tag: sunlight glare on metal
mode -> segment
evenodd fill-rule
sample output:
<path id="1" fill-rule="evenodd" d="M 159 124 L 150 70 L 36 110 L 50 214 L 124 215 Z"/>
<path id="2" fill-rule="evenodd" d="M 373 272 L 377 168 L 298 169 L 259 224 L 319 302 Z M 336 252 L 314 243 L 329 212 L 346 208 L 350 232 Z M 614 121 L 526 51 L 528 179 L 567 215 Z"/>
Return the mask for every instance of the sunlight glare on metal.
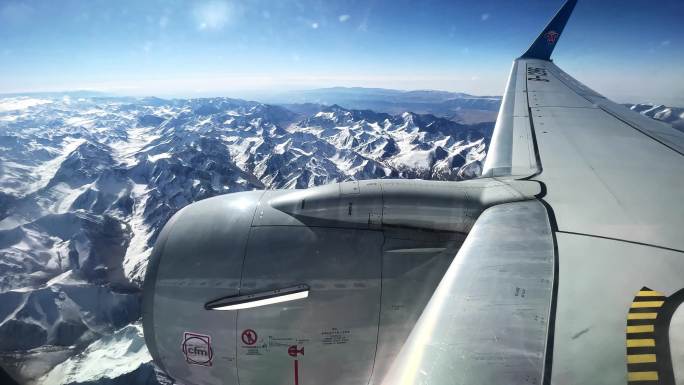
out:
<path id="1" fill-rule="evenodd" d="M 308 298 L 309 290 L 301 291 L 302 292 L 293 293 L 271 298 L 261 299 L 243 303 L 223 306 L 212 308 L 212 310 L 236 310 L 259 307 L 274 304 Z"/>

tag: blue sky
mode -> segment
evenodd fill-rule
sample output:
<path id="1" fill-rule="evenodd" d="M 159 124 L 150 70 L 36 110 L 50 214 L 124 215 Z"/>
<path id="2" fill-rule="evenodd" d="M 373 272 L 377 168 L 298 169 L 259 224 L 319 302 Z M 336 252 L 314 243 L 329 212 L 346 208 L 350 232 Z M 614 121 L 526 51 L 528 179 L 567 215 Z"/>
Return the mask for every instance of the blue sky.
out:
<path id="1" fill-rule="evenodd" d="M 425 2 L 395 0 L 335 1 L 274 1 L 252 0 L 142 1 L 133 0 L 29 1 L 0 0 L 0 92 L 53 91 L 80 89 L 100 90 L 125 95 L 190 96 L 247 96 L 270 91 L 335 86 L 362 86 L 404 89 L 439 89 L 485 95 L 502 93 L 512 59 L 523 52 L 562 2 L 558 0 L 458 0 Z M 645 0 L 580 0 L 554 55 L 555 62 L 572 75 L 598 91 L 618 101 L 648 101 L 684 105 L 684 2 L 680 0 L 649 1 Z"/>

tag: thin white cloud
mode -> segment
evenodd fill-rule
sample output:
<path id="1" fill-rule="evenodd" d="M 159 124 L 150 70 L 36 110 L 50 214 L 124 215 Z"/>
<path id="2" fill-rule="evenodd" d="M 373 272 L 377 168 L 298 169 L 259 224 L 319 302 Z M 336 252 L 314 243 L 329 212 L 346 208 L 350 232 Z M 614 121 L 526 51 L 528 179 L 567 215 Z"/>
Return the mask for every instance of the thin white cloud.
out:
<path id="1" fill-rule="evenodd" d="M 212 0 L 203 2 L 197 4 L 193 10 L 193 14 L 199 30 L 221 30 L 235 19 L 236 11 L 234 5 L 226 1 L 218 0 Z"/>
<path id="2" fill-rule="evenodd" d="M 339 16 L 339 21 L 343 23 L 349 20 L 350 19 L 350 15 L 346 14 L 343 14 Z"/>
<path id="3" fill-rule="evenodd" d="M 311 28 L 316 29 L 320 28 L 319 27 L 319 23 L 318 22 L 315 22 L 311 23 Z"/>
<path id="4" fill-rule="evenodd" d="M 667 46 L 668 46 L 672 43 L 671 42 L 670 40 L 665 40 L 663 41 L 662 41 L 660 45 L 664 47 Z"/>
<path id="5" fill-rule="evenodd" d="M 367 5 L 365 9 L 361 18 L 361 21 L 357 28 L 358 31 L 363 32 L 367 32 L 368 28 L 370 15 L 374 5 L 375 1 L 376 0 L 371 0 L 367 2 Z"/>
<path id="6" fill-rule="evenodd" d="M 490 14 L 488 13 L 483 13 L 481 16 L 481 21 L 486 21 L 490 18 Z"/>

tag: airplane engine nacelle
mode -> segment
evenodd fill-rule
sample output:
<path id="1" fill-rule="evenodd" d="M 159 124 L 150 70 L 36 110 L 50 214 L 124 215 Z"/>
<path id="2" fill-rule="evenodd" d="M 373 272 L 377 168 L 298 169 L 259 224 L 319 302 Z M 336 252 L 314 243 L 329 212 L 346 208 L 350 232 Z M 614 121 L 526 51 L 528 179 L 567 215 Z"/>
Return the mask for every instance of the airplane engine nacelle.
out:
<path id="1" fill-rule="evenodd" d="M 143 294 L 143 323 L 146 342 L 155 363 L 182 384 L 365 384 L 381 380 L 479 213 L 494 202 L 522 197 L 500 182 L 480 181 L 453 183 L 414 181 L 367 181 L 341 183 L 303 190 L 254 191 L 230 194 L 199 201 L 179 211 L 166 225 L 159 236 L 148 265 Z"/>

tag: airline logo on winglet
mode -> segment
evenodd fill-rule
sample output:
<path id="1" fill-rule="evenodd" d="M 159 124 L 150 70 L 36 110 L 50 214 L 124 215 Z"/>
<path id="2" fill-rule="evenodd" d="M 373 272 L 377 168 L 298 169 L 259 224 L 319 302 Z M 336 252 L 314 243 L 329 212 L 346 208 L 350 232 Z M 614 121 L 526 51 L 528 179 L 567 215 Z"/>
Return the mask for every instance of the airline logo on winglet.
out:
<path id="1" fill-rule="evenodd" d="M 551 44 L 555 44 L 558 39 L 558 38 L 560 35 L 561 34 L 553 30 L 549 30 L 551 31 L 546 32 L 545 36 L 548 43 Z"/>

